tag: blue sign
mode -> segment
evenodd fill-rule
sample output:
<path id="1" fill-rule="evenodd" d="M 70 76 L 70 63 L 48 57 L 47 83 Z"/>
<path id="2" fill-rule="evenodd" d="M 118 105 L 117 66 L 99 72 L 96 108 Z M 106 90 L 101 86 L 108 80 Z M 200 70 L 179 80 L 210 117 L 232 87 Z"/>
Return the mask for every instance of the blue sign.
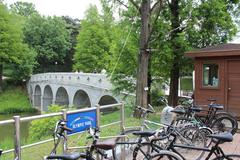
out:
<path id="1" fill-rule="evenodd" d="M 70 134 L 76 133 L 87 130 L 88 129 L 91 127 L 96 127 L 97 118 L 96 113 L 96 109 L 92 110 L 83 112 L 73 113 L 67 114 L 67 127 L 72 129 L 74 131 L 70 132 L 67 132 L 68 136 Z"/>

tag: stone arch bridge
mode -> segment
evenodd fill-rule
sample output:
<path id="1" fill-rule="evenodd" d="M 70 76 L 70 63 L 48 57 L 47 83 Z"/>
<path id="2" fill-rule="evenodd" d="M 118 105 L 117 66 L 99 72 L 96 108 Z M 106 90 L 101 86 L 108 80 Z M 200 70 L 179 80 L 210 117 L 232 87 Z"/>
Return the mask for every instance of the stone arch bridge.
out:
<path id="1" fill-rule="evenodd" d="M 117 96 L 113 95 L 111 90 L 112 86 L 105 74 L 83 73 L 61 73 L 44 73 L 40 74 L 32 75 L 28 83 L 28 90 L 29 96 L 33 106 L 42 111 L 47 111 L 49 105 L 54 104 L 63 105 L 69 107 L 73 106 L 79 108 L 89 107 L 94 106 L 97 104 L 104 105 L 118 103 L 121 99 L 121 95 Z"/>

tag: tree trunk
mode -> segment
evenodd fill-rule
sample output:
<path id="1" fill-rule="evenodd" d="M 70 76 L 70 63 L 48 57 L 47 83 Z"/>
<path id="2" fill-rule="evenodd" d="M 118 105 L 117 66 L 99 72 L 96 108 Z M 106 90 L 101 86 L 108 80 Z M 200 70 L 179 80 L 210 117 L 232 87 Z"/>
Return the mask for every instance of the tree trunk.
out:
<path id="1" fill-rule="evenodd" d="M 180 25 L 179 8 L 179 0 L 172 0 L 170 5 L 171 15 L 171 28 L 173 32 L 171 34 L 171 44 L 173 52 L 173 56 L 174 56 L 173 62 L 170 74 L 170 91 L 168 100 L 168 104 L 171 106 L 176 106 L 178 102 L 178 88 L 179 86 L 178 81 L 180 74 L 180 67 L 179 63 L 181 56 L 180 50 L 181 46 L 178 44 L 177 39 L 180 32 L 181 34 L 181 30 L 179 29 Z"/>
<path id="2" fill-rule="evenodd" d="M 151 104 L 151 86 L 153 79 L 152 81 L 151 68 L 151 52 L 149 57 L 148 72 L 148 98 L 147 103 L 150 104 Z"/>
<path id="3" fill-rule="evenodd" d="M 175 64 L 174 62 L 172 69 L 171 68 L 170 79 L 171 77 L 170 84 L 170 91 L 168 100 L 168 104 L 171 106 L 177 106 L 178 102 L 178 91 L 179 83 L 178 85 L 179 73 L 179 66 L 177 61 Z"/>
<path id="4" fill-rule="evenodd" d="M 0 63 L 0 94 L 3 90 L 3 64 Z"/>
<path id="5" fill-rule="evenodd" d="M 150 54 L 147 49 L 149 48 L 148 46 L 149 30 L 149 26 L 150 6 L 150 0 L 143 0 L 141 3 L 140 11 L 141 15 L 141 26 L 140 39 L 140 43 L 139 50 L 140 48 L 138 60 L 139 61 L 138 65 L 136 91 L 136 105 L 138 106 L 147 107 L 148 94 L 148 90 L 146 90 L 148 86 L 148 65 Z M 137 116 L 137 114 L 134 115 Z"/>

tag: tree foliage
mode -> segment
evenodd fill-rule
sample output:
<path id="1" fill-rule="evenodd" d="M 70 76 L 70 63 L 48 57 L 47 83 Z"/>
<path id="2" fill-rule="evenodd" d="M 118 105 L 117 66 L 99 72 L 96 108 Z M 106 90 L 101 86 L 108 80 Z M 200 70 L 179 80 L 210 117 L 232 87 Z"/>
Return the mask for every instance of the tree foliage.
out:
<path id="1" fill-rule="evenodd" d="M 188 59 L 184 57 L 184 52 L 193 48 L 200 48 L 221 43 L 225 43 L 233 37 L 236 33 L 236 23 L 234 22 L 239 14 L 239 7 L 237 1 L 215 0 L 202 1 L 188 0 L 175 0 L 173 1 L 152 1 L 155 2 L 159 2 L 159 9 L 152 12 L 150 20 L 150 36 L 149 45 L 151 53 L 150 64 L 150 74 L 153 77 L 165 77 L 166 81 L 170 77 L 172 91 L 169 96 L 177 94 L 178 89 L 178 80 L 179 76 L 189 74 L 193 68 L 192 67 L 192 62 Z M 140 19 L 139 14 L 136 14 L 138 8 L 135 7 L 135 11 L 132 6 L 138 6 L 140 6 L 139 1 L 129 1 L 130 5 L 126 4 L 122 5 L 123 1 L 116 1 L 116 3 L 120 4 L 121 16 L 121 22 L 128 20 L 130 22 L 124 24 L 130 26 L 134 18 Z M 121 71 L 127 68 L 135 68 L 136 64 L 131 66 L 123 61 L 124 66 L 118 66 Z M 174 97 L 171 101 L 171 105 L 175 105 L 178 97 Z M 140 23 L 136 21 L 135 31 L 139 29 Z M 120 85 L 122 84 L 120 80 L 116 79 Z M 139 34 L 138 31 L 133 34 Z M 123 7 L 127 5 L 127 8 Z"/>
<path id="2" fill-rule="evenodd" d="M 23 24 L 21 17 L 18 16 L 9 12 L 8 8 L 1 2 L 0 3 L 0 38 L 0 91 L 2 88 L 2 81 L 3 65 L 12 65 L 14 64 L 19 70 L 21 66 L 24 71 L 28 70 L 28 72 L 22 72 L 20 71 L 21 76 L 25 78 L 31 73 L 31 67 L 34 61 L 33 60 L 35 55 L 33 51 L 23 42 L 23 34 L 22 30 Z M 25 57 L 28 57 L 28 66 L 26 65 L 26 61 Z"/>
<path id="3" fill-rule="evenodd" d="M 105 68 L 106 63 L 104 59 L 104 58 L 109 52 L 110 42 L 110 38 L 111 34 L 107 34 L 108 32 L 105 27 L 104 29 L 104 23 L 102 19 L 99 14 L 96 6 L 90 6 L 86 13 L 85 20 L 84 18 L 81 22 L 81 29 L 79 34 L 77 38 L 77 41 L 76 52 L 74 56 L 74 70 L 76 70 L 86 72 L 99 72 L 103 69 Z"/>
<path id="4" fill-rule="evenodd" d="M 20 15 L 24 17 L 28 17 L 32 15 L 33 14 L 37 14 L 37 12 L 35 8 L 35 5 L 31 3 L 18 1 L 18 2 L 13 3 L 15 4 L 10 5 L 11 9 L 12 12 L 16 14 Z"/>
<path id="5" fill-rule="evenodd" d="M 35 72 L 44 72 L 49 71 L 49 67 L 50 71 L 54 71 L 54 69 L 50 68 L 52 65 L 53 67 L 55 63 L 61 63 L 64 59 L 69 50 L 71 45 L 70 42 L 70 33 L 66 28 L 66 24 L 64 20 L 62 18 L 58 17 L 49 17 L 41 16 L 37 14 L 32 14 L 34 15 L 30 16 L 26 23 L 24 27 L 24 35 L 25 35 L 24 39 L 27 44 L 33 48 L 37 53 L 37 57 L 36 59 L 38 63 L 38 68 L 36 68 Z"/>
<path id="6" fill-rule="evenodd" d="M 75 48 L 77 43 L 77 35 L 79 34 L 80 26 L 80 20 L 78 19 L 72 19 L 71 17 L 65 16 L 61 18 L 63 18 L 63 19 L 66 23 L 66 28 L 70 33 L 70 43 L 71 45 L 69 51 L 67 53 L 66 57 L 64 59 L 64 65 L 65 71 L 72 71 L 73 63 L 73 56 L 75 52 Z"/>

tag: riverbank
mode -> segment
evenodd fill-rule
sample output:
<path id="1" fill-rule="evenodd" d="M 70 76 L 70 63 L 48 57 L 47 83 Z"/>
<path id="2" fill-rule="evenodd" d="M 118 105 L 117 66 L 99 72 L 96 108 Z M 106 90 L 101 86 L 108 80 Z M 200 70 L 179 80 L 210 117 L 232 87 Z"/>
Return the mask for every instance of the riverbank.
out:
<path id="1" fill-rule="evenodd" d="M 7 88 L 1 93 L 0 94 L 0 117 L 2 113 L 3 114 L 21 113 L 32 113 L 37 112 L 37 110 L 31 106 L 27 93 L 25 88 L 19 87 L 15 87 L 11 86 Z"/>

